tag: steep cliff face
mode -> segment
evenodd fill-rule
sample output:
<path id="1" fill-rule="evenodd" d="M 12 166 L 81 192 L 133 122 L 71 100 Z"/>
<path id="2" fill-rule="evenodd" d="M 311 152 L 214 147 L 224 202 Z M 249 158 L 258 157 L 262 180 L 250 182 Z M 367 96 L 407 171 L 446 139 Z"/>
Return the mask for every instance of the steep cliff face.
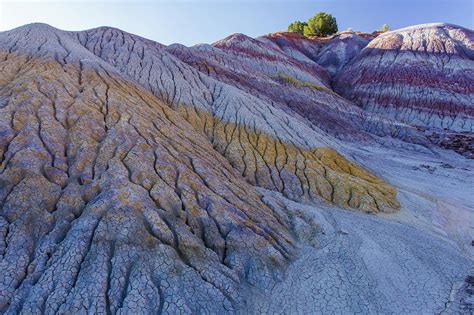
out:
<path id="1" fill-rule="evenodd" d="M 356 58 L 347 65 L 338 76 L 335 88 L 338 93 L 354 101 L 367 111 L 379 114 L 401 122 L 424 127 L 444 128 L 454 131 L 473 131 L 474 103 L 474 33 L 470 30 L 447 24 L 426 24 L 384 33 L 369 43 Z"/>

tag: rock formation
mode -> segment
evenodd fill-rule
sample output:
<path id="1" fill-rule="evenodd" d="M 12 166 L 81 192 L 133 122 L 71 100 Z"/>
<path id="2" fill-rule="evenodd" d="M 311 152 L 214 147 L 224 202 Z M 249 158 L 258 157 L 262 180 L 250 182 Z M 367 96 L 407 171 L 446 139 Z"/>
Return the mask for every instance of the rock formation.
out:
<path id="1" fill-rule="evenodd" d="M 463 191 L 454 192 L 455 197 L 442 197 L 444 210 L 456 207 L 468 217 L 452 232 L 450 211 L 432 214 L 437 199 L 430 194 L 445 195 L 430 183 L 445 180 L 455 186 L 471 179 L 471 166 L 459 155 L 452 157 L 439 146 L 470 156 L 445 138 L 427 135 L 409 122 L 391 122 L 387 117 L 337 94 L 330 88 L 334 77 L 340 85 L 367 53 L 368 34 L 341 34 L 325 41 L 309 40 L 290 34 L 275 34 L 253 39 L 239 33 L 210 45 L 187 47 L 180 45 L 167 46 L 109 27 L 69 33 L 43 24 L 31 24 L 0 34 L 0 313 L 210 313 L 320 311 L 327 312 L 409 312 L 421 309 L 433 311 L 462 309 L 456 299 L 464 293 L 452 289 L 466 274 L 473 261 L 459 252 L 470 232 L 465 232 L 472 220 L 472 207 Z M 444 155 L 456 177 L 437 172 L 422 173 L 425 168 L 411 165 L 428 156 L 432 160 Z M 414 189 L 405 175 L 420 176 L 425 186 Z M 439 227 L 444 236 L 425 221 L 442 215 Z M 423 210 L 422 219 L 411 221 L 411 212 Z M 450 28 L 452 34 L 469 36 L 468 30 Z M 466 115 L 468 106 L 455 106 L 449 110 L 463 109 L 457 116 Z M 410 284 L 414 290 L 400 293 L 399 288 Z M 469 67 L 458 61 L 445 67 Z M 389 32 L 372 41 L 368 47 L 388 36 Z M 286 309 L 280 304 L 282 300 L 291 300 Z M 465 51 L 451 58 L 467 58 Z M 382 275 L 382 264 L 391 274 Z M 430 255 L 439 252 L 439 260 Z"/>

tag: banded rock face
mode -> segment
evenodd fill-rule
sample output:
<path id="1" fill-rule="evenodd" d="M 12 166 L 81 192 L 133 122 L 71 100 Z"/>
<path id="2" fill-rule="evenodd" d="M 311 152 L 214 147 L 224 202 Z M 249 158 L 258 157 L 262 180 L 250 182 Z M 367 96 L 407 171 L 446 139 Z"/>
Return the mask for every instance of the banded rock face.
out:
<path id="1" fill-rule="evenodd" d="M 246 306 L 240 290 L 249 285 L 261 290 L 271 287 L 282 275 L 296 248 L 295 226 L 316 230 L 317 222 L 303 220 L 283 206 L 268 206 L 253 185 L 278 191 L 296 200 L 324 200 L 341 206 L 370 212 L 393 211 L 399 207 L 395 190 L 383 181 L 345 158 L 332 149 L 322 147 L 327 135 L 302 119 L 299 115 L 268 104 L 249 94 L 206 76 L 164 51 L 162 45 L 112 29 L 105 28 L 76 33 L 64 32 L 42 24 L 33 24 L 0 34 L 0 153 L 1 158 L 0 173 L 0 311 L 10 313 L 21 312 L 156 312 L 213 313 L 232 312 Z"/>
<path id="2" fill-rule="evenodd" d="M 474 33 L 470 30 L 447 24 L 425 24 L 385 33 L 372 40 L 339 74 L 335 86 L 336 91 L 345 97 L 351 99 L 367 111 L 413 125 L 432 128 L 443 128 L 453 131 L 474 131 Z"/>
<path id="3" fill-rule="evenodd" d="M 332 76 L 331 82 L 336 92 L 363 108 L 361 129 L 379 136 L 390 136 L 427 147 L 432 146 L 431 142 L 439 147 L 451 149 L 468 157 L 472 156 L 474 143 L 471 135 L 458 135 L 459 132 L 472 132 L 473 74 L 473 32 L 457 26 L 444 24 L 417 25 L 406 29 L 385 33 L 342 32 L 327 38 L 306 38 L 294 33 L 275 33 L 259 37 L 260 41 L 270 44 L 297 59 L 314 61 L 325 68 Z M 453 146 L 440 139 L 462 139 Z"/>

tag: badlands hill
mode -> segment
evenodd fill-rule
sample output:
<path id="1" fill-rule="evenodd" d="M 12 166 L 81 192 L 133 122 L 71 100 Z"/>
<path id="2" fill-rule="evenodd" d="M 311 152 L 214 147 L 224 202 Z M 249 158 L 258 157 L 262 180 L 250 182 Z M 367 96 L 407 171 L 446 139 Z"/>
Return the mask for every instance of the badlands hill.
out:
<path id="1" fill-rule="evenodd" d="M 256 39 L 237 33 L 215 43 L 187 47 L 177 44 L 166 46 L 108 26 L 70 33 L 44 24 L 31 24 L 0 34 L 0 313 L 62 313 L 81 312 L 134 313 L 223 313 L 360 312 L 365 313 L 470 312 L 472 295 L 474 201 L 472 196 L 473 168 L 473 105 L 474 63 L 473 32 L 451 24 L 422 25 L 383 34 L 341 33 L 326 39 L 308 39 L 291 33 L 274 33 Z"/>

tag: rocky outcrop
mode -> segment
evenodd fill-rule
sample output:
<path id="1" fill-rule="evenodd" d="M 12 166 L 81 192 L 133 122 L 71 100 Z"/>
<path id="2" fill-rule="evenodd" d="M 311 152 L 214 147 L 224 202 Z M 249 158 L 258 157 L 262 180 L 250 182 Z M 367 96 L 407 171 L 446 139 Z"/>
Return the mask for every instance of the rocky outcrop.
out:
<path id="1" fill-rule="evenodd" d="M 367 111 L 408 124 L 425 127 L 447 129 L 454 131 L 474 131 L 473 117 L 474 91 L 474 33 L 470 30 L 447 24 L 428 24 L 415 26 L 382 34 L 368 44 L 339 74 L 335 86 L 336 91 L 345 97 L 352 100 Z"/>
<path id="2" fill-rule="evenodd" d="M 308 62 L 312 61 L 322 66 L 331 76 L 331 85 L 336 92 L 358 105 L 364 110 L 355 121 L 359 121 L 356 128 L 380 136 L 389 136 L 425 146 L 429 146 L 433 143 L 443 148 L 453 150 L 468 157 L 472 156 L 473 152 L 469 143 L 471 136 L 456 136 L 456 144 L 450 145 L 450 140 L 446 141 L 436 140 L 436 135 L 452 131 L 457 132 L 472 132 L 472 116 L 473 92 L 471 87 L 474 80 L 473 41 L 472 31 L 448 24 L 430 24 L 384 33 L 342 32 L 326 38 L 307 38 L 294 33 L 274 33 L 257 38 L 262 42 L 271 45 L 296 59 Z M 437 129 L 426 132 L 430 128 Z"/>

